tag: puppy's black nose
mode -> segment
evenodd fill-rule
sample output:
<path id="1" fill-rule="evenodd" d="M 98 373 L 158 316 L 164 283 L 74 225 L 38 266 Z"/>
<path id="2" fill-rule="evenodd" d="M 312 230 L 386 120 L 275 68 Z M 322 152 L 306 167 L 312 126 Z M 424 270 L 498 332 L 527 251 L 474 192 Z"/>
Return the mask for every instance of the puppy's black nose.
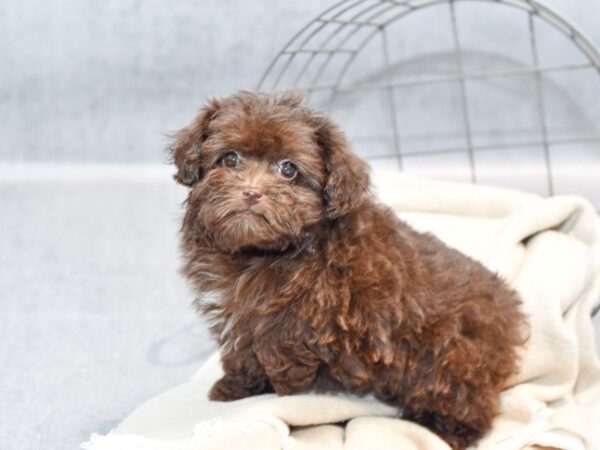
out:
<path id="1" fill-rule="evenodd" d="M 262 197 L 262 193 L 255 189 L 251 189 L 247 188 L 242 190 L 242 196 L 246 203 L 250 205 L 258 202 L 258 200 Z"/>

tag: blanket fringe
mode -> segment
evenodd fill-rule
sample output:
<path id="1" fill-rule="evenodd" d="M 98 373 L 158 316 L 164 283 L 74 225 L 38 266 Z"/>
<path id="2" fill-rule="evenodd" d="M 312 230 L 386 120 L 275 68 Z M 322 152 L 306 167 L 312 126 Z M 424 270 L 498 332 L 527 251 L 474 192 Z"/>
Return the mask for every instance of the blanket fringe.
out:
<path id="1" fill-rule="evenodd" d="M 89 440 L 81 445 L 81 449 L 86 450 L 201 450 L 206 439 L 223 433 L 238 432 L 245 434 L 251 432 L 251 428 L 258 423 L 262 422 L 272 426 L 275 430 L 282 444 L 282 448 L 286 448 L 290 435 L 289 427 L 280 419 L 271 415 L 261 415 L 252 417 L 235 424 L 218 418 L 208 421 L 199 423 L 194 427 L 192 440 L 185 444 L 177 444 L 130 434 L 120 434 L 112 432 L 106 435 L 92 434 Z"/>
<path id="2" fill-rule="evenodd" d="M 150 439 L 135 435 L 117 434 L 112 432 L 106 435 L 92 434 L 89 440 L 81 444 L 81 449 L 86 450 L 192 450 L 191 447 L 178 445 L 171 442 L 162 442 L 158 440 Z"/>

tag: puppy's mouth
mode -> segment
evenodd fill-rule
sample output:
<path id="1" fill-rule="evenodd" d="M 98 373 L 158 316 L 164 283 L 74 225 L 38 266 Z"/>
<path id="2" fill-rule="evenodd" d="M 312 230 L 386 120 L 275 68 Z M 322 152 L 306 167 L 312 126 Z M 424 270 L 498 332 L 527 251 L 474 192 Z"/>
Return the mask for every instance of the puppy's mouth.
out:
<path id="1" fill-rule="evenodd" d="M 282 248 L 263 248 L 252 246 L 245 246 L 239 249 L 235 254 L 241 257 L 250 258 L 273 257 L 280 257 L 285 255 L 290 254 L 296 251 L 296 247 L 288 243 Z"/>
<path id="2" fill-rule="evenodd" d="M 232 215 L 237 215 L 243 217 L 254 217 L 262 219 L 262 220 L 268 224 L 270 224 L 270 223 L 266 216 L 263 214 L 252 209 L 252 207 L 247 207 L 249 208 L 245 208 L 239 209 L 234 211 Z"/>
<path id="3" fill-rule="evenodd" d="M 219 209 L 213 210 L 207 209 L 205 216 L 199 215 L 200 224 L 217 248 L 227 253 L 245 256 L 270 256 L 292 251 L 292 243 L 298 238 L 301 230 L 296 230 L 286 219 L 285 211 L 280 211 L 276 208 L 271 209 L 268 205 L 252 205 L 236 204 L 224 211 Z"/>

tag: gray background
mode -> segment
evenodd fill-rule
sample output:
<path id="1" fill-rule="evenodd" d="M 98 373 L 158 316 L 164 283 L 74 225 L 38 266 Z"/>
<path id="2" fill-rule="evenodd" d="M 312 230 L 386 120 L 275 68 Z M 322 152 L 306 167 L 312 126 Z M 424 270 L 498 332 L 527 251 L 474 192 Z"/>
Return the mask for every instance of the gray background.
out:
<path id="1" fill-rule="evenodd" d="M 164 135 L 188 122 L 207 96 L 229 94 L 236 89 L 253 89 L 270 61 L 292 35 L 309 20 L 334 3 L 330 0 L 293 1 L 207 0 L 148 1 L 126 0 L 0 0 L 0 161 L 64 161 L 118 163 L 161 163 L 166 142 Z M 600 45 L 600 2 L 592 0 L 547 0 L 546 4 L 555 7 L 587 33 L 596 45 Z M 434 22 L 442 19 L 425 15 L 409 24 L 417 30 L 410 41 L 403 40 L 392 47 L 417 53 L 430 49 L 430 43 L 446 39 L 445 28 Z M 473 30 L 465 37 L 473 42 L 482 42 L 486 31 L 493 27 L 508 30 L 494 47 L 519 54 L 515 40 L 522 34 L 509 32 L 516 26 L 511 17 L 492 16 L 484 11 L 479 12 L 485 27 Z M 594 94 L 589 82 L 574 83 L 575 97 L 584 98 Z M 553 55 L 569 54 L 569 47 L 553 45 L 550 50 Z"/>
<path id="2" fill-rule="evenodd" d="M 207 96 L 228 94 L 235 90 L 255 88 L 261 74 L 291 34 L 332 2 L 322 1 L 179 0 L 175 1 L 99 0 L 1 0 L 0 9 L 0 160 L 21 161 L 68 161 L 114 163 L 162 163 L 165 133 L 181 127 L 188 122 Z"/>
<path id="3" fill-rule="evenodd" d="M 165 133 L 179 128 L 189 121 L 206 96 L 227 94 L 235 90 L 253 88 L 271 59 L 299 27 L 330 5 L 332 1 L 156 0 L 140 1 L 0 0 L 0 446 L 1 450 L 74 449 L 93 432 L 107 432 L 140 402 L 190 377 L 213 348 L 205 327 L 189 307 L 192 295 L 178 273 L 177 230 L 185 191 L 171 183 L 164 161 Z M 592 0 L 580 1 L 547 1 L 558 8 L 600 45 L 600 3 Z M 425 122 L 441 112 L 433 102 L 406 96 L 406 103 L 415 103 Z M 524 187 L 536 190 L 530 166 L 513 166 Z M 572 83 L 573 99 L 591 100 L 591 83 Z M 574 174 L 587 173 L 582 185 L 599 178 L 586 162 L 575 159 Z M 414 52 L 427 49 L 427 39 L 417 38 L 397 45 Z M 415 27 L 436 40 L 437 26 L 429 19 Z M 514 24 L 510 20 L 492 19 L 483 12 L 483 20 L 509 31 Z M 453 178 L 451 165 L 437 163 L 436 174 Z M 589 198 L 598 202 L 598 190 L 588 189 Z M 373 106 L 364 110 L 367 115 L 378 112 Z"/>

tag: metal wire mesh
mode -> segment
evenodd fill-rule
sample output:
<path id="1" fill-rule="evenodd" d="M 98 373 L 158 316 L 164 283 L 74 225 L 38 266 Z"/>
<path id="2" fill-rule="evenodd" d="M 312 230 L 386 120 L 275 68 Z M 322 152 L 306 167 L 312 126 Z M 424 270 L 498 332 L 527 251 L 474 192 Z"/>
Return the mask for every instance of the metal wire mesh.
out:
<path id="1" fill-rule="evenodd" d="M 369 136 L 363 136 L 360 147 L 364 157 L 372 162 L 380 160 L 389 166 L 392 159 L 399 169 L 408 170 L 405 163 L 409 158 L 427 155 L 460 154 L 466 155 L 468 178 L 473 182 L 480 181 L 480 169 L 476 160 L 482 152 L 536 148 L 541 150 L 537 170 L 543 174 L 545 194 L 554 194 L 556 190 L 552 148 L 565 147 L 577 144 L 591 146 L 595 151 L 600 143 L 600 134 L 593 128 L 584 132 L 549 133 L 547 99 L 547 77 L 560 73 L 593 70 L 597 76 L 600 66 L 600 53 L 577 29 L 550 9 L 534 0 L 345 0 L 331 7 L 305 26 L 289 41 L 272 62 L 259 82 L 259 89 L 270 90 L 296 89 L 305 91 L 311 98 L 317 95 L 320 100 L 319 107 L 334 111 L 342 103 L 344 94 L 353 95 L 376 91 L 384 93 L 385 100 L 378 105 L 387 111 L 386 123 Z M 460 22 L 457 17 L 457 4 L 478 3 L 512 8 L 525 15 L 528 37 L 514 46 L 528 48 L 529 62 L 505 66 L 484 64 L 482 68 L 474 68 L 471 62 L 473 52 L 465 47 L 461 39 Z M 501 80 L 518 79 L 528 78 L 527 96 L 531 102 L 537 129 L 527 131 L 526 138 L 514 139 L 519 135 L 514 131 L 512 139 L 496 142 L 487 141 L 475 132 L 472 121 L 478 117 L 473 111 L 472 86 L 474 82 L 497 83 Z M 451 46 L 446 52 L 446 70 L 437 70 L 398 77 L 393 73 L 398 61 L 392 61 L 389 31 L 392 26 L 400 23 L 419 11 L 444 7 L 449 25 Z M 443 85 L 452 85 L 457 91 L 457 104 L 455 109 L 461 123 L 461 130 L 454 130 L 462 135 L 457 145 L 427 146 L 415 150 L 404 144 L 413 140 L 399 115 L 398 90 Z M 540 62 L 538 30 L 542 23 L 558 31 L 585 57 L 583 61 L 544 65 Z M 376 49 L 372 44 L 378 40 L 382 58 L 375 77 L 350 80 L 348 75 L 365 49 Z M 387 145 L 377 152 L 363 149 L 379 137 L 385 138 Z"/>
<path id="2" fill-rule="evenodd" d="M 600 85 L 600 53 L 581 32 L 555 12 L 534 0 L 344 0 L 331 7 L 300 30 L 274 58 L 259 82 L 258 89 L 275 91 L 291 89 L 305 91 L 311 102 L 334 113 L 346 106 L 353 110 L 359 109 L 348 98 L 379 94 L 379 102 L 370 108 L 366 117 L 349 124 L 344 123 L 344 113 L 337 117 L 346 130 L 367 128 L 371 134 L 350 137 L 354 144 L 374 166 L 379 161 L 388 168 L 393 163 L 398 169 L 410 171 L 410 158 L 417 158 L 425 167 L 424 157 L 434 158 L 443 155 L 463 155 L 466 178 L 473 182 L 486 182 L 484 161 L 493 153 L 497 154 L 496 161 L 508 158 L 508 176 L 514 178 L 518 168 L 511 165 L 508 156 L 536 149 L 535 168 L 523 176 L 529 181 L 533 172 L 537 173 L 542 186 L 538 191 L 550 195 L 556 193 L 557 167 L 564 163 L 566 149 L 578 156 L 582 147 L 592 164 L 599 163 L 600 132 L 597 128 L 598 121 L 579 115 L 579 105 L 564 104 L 557 110 L 564 116 L 575 116 L 587 124 L 584 128 L 578 123 L 557 131 L 549 122 L 558 113 L 549 106 L 553 89 L 552 77 L 567 73 L 584 72 L 593 74 L 593 81 Z M 525 19 L 525 31 L 506 55 L 490 54 L 464 45 L 458 4 L 477 4 L 488 8 L 508 7 Z M 417 55 L 403 61 L 391 55 L 397 40 L 390 37 L 393 26 L 401 25 L 416 12 L 442 8 L 448 30 L 445 49 L 428 55 Z M 437 117 L 438 123 L 449 118 L 461 125 L 450 132 L 425 130 L 421 135 L 414 134 L 400 104 L 414 91 L 424 89 L 438 93 L 444 84 L 454 89 L 453 105 L 445 109 L 438 103 L 428 105 L 428 115 L 441 108 L 442 112 Z M 497 118 L 518 115 L 519 104 L 529 102 L 530 128 L 500 130 L 488 129 L 485 137 L 477 128 L 482 109 L 474 100 L 477 84 L 482 82 L 487 101 L 491 87 L 497 90 L 518 79 L 527 81 L 512 93 L 516 100 L 508 104 L 490 102 Z M 540 30 L 545 27 L 554 30 L 583 57 L 574 61 L 542 62 L 540 50 Z M 371 68 L 369 60 L 358 61 L 365 54 L 380 53 L 380 58 Z M 528 55 L 515 62 L 512 51 Z M 580 160 L 577 167 L 576 178 L 586 163 Z M 502 130 L 511 138 L 495 139 Z M 418 138 L 423 140 L 421 147 L 413 145 Z M 438 65 L 422 64 L 436 59 Z M 420 30 L 426 39 L 428 30 Z M 356 68 L 359 76 L 350 76 Z M 600 208 L 600 199 L 596 198 L 596 207 Z M 441 140 L 444 145 L 430 145 Z M 369 145 L 377 147 L 365 150 Z"/>

